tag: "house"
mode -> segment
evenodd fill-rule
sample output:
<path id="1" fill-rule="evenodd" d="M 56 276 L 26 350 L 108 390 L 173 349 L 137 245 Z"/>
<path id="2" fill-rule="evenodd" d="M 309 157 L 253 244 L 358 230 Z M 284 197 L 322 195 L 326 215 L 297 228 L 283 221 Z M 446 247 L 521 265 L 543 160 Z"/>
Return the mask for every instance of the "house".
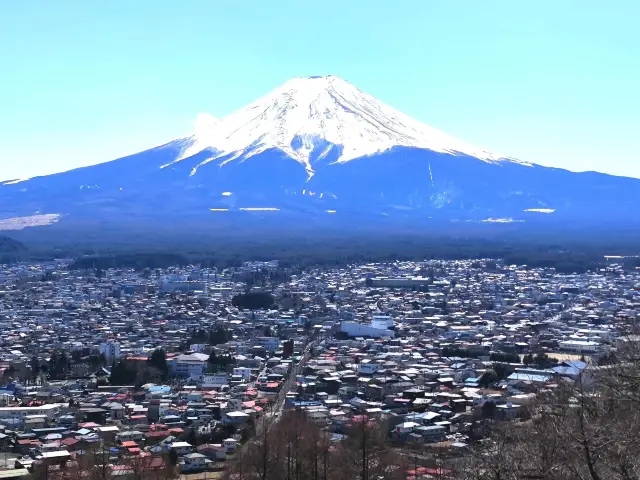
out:
<path id="1" fill-rule="evenodd" d="M 139 441 L 143 440 L 144 436 L 143 432 L 137 431 L 133 430 L 135 431 L 124 431 L 117 434 L 117 438 L 121 441 Z"/>
<path id="2" fill-rule="evenodd" d="M 224 439 L 222 444 L 225 448 L 228 454 L 229 453 L 233 453 L 236 451 L 237 447 L 237 442 L 238 441 L 233 438 Z"/>
<path id="3" fill-rule="evenodd" d="M 223 444 L 205 444 L 197 447 L 198 453 L 205 455 L 209 459 L 213 461 L 221 460 L 225 460 L 227 456 L 227 450 Z"/>
<path id="4" fill-rule="evenodd" d="M 444 426 L 440 425 L 430 425 L 428 426 L 422 426 L 416 429 L 415 428 L 415 433 L 421 435 L 425 442 L 440 442 L 446 440 L 446 434 L 447 430 Z"/>
<path id="5" fill-rule="evenodd" d="M 518 417 L 522 411 L 522 405 L 516 405 L 510 402 L 496 406 L 496 417 L 501 420 L 506 420 L 504 421 L 512 420 Z"/>
<path id="6" fill-rule="evenodd" d="M 202 471 L 206 469 L 208 465 L 212 463 L 212 460 L 209 459 L 204 455 L 200 453 L 191 453 L 184 456 L 182 462 L 180 462 L 180 470 L 183 472 L 197 472 Z"/>
<path id="7" fill-rule="evenodd" d="M 174 451 L 179 455 L 177 456 L 183 456 L 188 454 L 192 452 L 194 450 L 193 449 L 192 445 L 187 442 L 181 441 L 177 442 L 173 442 L 170 446 L 170 449 Z"/>
<path id="8" fill-rule="evenodd" d="M 359 373 L 365 375 L 371 375 L 378 371 L 380 368 L 380 364 L 372 362 L 367 362 L 363 361 L 359 366 Z"/>
<path id="9" fill-rule="evenodd" d="M 237 375 L 241 377 L 242 377 L 242 379 L 247 381 L 251 379 L 252 372 L 251 368 L 245 367 L 235 367 L 233 370 L 233 375 Z"/>
<path id="10" fill-rule="evenodd" d="M 119 428 L 114 425 L 99 427 L 95 428 L 96 433 L 104 440 L 109 442 L 113 442 L 116 438 L 119 433 Z"/>
<path id="11" fill-rule="evenodd" d="M 280 339 L 277 337 L 257 337 L 255 340 L 255 344 L 262 347 L 266 350 L 272 352 L 277 351 L 280 347 Z"/>
<path id="12" fill-rule="evenodd" d="M 403 422 L 397 425 L 396 425 L 394 429 L 393 434 L 396 438 L 404 439 L 417 428 L 420 427 L 420 424 L 413 422 Z"/>
<path id="13" fill-rule="evenodd" d="M 229 424 L 240 425 L 246 423 L 251 416 L 243 412 L 237 411 L 230 411 L 232 412 L 227 412 L 223 414 L 222 420 L 224 424 Z"/>
<path id="14" fill-rule="evenodd" d="M 41 453 L 43 461 L 46 465 L 51 465 L 56 464 L 56 465 L 65 463 L 71 458 L 71 454 L 66 450 L 57 450 L 51 451 Z"/>

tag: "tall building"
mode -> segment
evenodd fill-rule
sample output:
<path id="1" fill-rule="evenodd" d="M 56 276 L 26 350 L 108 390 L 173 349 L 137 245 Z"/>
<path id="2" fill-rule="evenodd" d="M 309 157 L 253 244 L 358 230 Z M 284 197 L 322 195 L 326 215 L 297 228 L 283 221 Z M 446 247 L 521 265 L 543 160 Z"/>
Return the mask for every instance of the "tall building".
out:
<path id="1" fill-rule="evenodd" d="M 113 340 L 109 340 L 100 344 L 100 353 L 104 355 L 108 365 L 115 361 L 121 358 L 120 343 Z"/>

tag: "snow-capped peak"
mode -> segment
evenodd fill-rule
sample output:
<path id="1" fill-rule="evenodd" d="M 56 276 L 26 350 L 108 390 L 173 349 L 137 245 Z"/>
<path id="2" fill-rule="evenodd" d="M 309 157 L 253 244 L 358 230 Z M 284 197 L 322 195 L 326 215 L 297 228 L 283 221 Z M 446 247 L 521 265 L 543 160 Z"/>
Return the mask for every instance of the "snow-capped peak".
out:
<path id="1" fill-rule="evenodd" d="M 434 151 L 456 155 L 469 155 L 488 162 L 513 161 L 479 148 L 467 144 L 407 116 L 358 89 L 341 78 L 331 75 L 320 77 L 301 77 L 290 80 L 270 93 L 247 106 L 215 122 L 211 117 L 202 117 L 192 143 L 183 153 L 178 161 L 208 148 L 212 150 L 212 156 L 200 165 L 225 156 L 225 163 L 240 157 L 247 158 L 270 149 L 278 149 L 304 165 L 309 175 L 313 175 L 312 153 L 319 144 L 342 147 L 336 162 L 344 162 L 382 152 L 398 146 L 422 148 Z"/>

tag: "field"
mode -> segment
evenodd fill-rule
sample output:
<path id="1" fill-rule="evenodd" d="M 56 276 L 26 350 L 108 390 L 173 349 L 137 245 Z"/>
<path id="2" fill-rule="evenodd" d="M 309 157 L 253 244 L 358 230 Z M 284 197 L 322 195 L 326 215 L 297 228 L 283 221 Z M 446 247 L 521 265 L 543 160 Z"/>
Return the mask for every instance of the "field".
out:
<path id="1" fill-rule="evenodd" d="M 558 353 L 548 353 L 548 357 L 554 358 L 561 362 L 564 361 L 577 361 L 581 360 L 582 356 L 578 354 Z M 588 356 L 584 356 L 588 363 L 589 359 Z"/>

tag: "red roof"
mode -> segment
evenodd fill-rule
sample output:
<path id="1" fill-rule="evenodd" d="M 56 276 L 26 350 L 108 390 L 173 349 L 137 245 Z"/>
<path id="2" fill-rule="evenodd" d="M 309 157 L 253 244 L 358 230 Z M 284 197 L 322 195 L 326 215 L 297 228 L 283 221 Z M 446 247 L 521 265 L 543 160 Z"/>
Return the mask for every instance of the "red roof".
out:
<path id="1" fill-rule="evenodd" d="M 24 440 L 18 440 L 18 444 L 23 445 L 38 445 L 41 443 L 37 440 L 33 440 L 28 439 Z"/>
<path id="2" fill-rule="evenodd" d="M 88 422 L 86 423 L 82 423 L 77 425 L 81 428 L 86 428 L 90 429 L 91 428 L 95 428 L 100 427 L 100 425 L 96 423 L 92 422 Z"/>

